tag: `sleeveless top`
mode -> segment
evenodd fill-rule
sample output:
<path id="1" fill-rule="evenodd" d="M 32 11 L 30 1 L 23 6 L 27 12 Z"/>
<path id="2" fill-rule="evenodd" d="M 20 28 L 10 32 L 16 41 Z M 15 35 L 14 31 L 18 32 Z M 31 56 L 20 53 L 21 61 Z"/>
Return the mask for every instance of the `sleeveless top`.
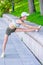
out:
<path id="1" fill-rule="evenodd" d="M 16 21 L 12 21 L 13 24 L 16 28 L 20 26 L 22 24 L 17 23 L 17 19 Z M 23 20 L 20 21 L 25 22 Z"/>

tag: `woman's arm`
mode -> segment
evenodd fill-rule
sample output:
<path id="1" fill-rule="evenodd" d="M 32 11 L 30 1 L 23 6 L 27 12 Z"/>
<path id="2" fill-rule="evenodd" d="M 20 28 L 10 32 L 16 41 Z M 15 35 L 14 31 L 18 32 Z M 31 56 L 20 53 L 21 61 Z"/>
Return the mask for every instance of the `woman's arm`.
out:
<path id="1" fill-rule="evenodd" d="M 33 29 L 40 29 L 38 27 L 29 25 L 23 22 L 21 22 L 21 26 L 22 25 L 28 28 Z"/>
<path id="2" fill-rule="evenodd" d="M 38 29 L 39 31 L 40 27 L 41 26 L 38 27 L 29 25 L 19 20 L 18 19 L 17 23 L 22 25 L 28 28 L 32 29 L 36 29 L 37 30 Z"/>

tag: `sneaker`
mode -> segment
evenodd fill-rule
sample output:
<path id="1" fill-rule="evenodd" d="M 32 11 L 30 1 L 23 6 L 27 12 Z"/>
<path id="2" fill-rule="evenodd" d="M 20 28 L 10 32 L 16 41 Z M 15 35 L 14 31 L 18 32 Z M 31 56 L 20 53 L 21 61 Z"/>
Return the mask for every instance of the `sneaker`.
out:
<path id="1" fill-rule="evenodd" d="M 2 53 L 1 56 L 1 58 L 4 58 L 5 57 L 5 53 Z"/>
<path id="2" fill-rule="evenodd" d="M 38 29 L 34 30 L 37 32 L 40 30 L 41 26 L 40 24 L 38 27 L 40 29 L 36 30 Z"/>
<path id="3" fill-rule="evenodd" d="M 41 28 L 41 25 L 39 25 L 38 28 Z"/>

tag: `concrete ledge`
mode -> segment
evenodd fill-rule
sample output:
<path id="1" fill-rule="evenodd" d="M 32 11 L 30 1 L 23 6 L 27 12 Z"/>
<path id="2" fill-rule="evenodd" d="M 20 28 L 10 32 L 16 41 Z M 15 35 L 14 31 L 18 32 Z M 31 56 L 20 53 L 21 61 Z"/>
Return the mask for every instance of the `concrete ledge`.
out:
<path id="1" fill-rule="evenodd" d="M 40 32 L 27 32 L 27 33 L 24 33 L 24 32 L 18 32 L 16 33 L 18 37 L 27 45 L 35 55 L 41 62 L 43 64 L 43 34 L 42 33 L 43 33 L 43 31 L 40 31 Z M 5 15 L 5 14 L 2 16 L 7 19 L 8 21 L 12 20 L 13 22 L 14 18 L 17 18 L 13 16 L 10 16 L 10 15 Z M 22 26 L 20 26 L 21 28 Z M 30 21 L 29 24 L 30 24 Z M 32 24 L 33 25 L 33 24 Z M 40 33 L 41 32 L 41 33 Z"/>
<path id="2" fill-rule="evenodd" d="M 43 46 L 41 45 L 39 45 L 41 44 L 36 41 L 31 37 L 29 36 L 31 35 L 28 35 L 23 32 L 20 33 L 19 31 L 18 33 L 16 33 L 19 37 L 22 41 L 23 39 L 23 41 L 31 50 L 39 60 L 43 63 Z"/>
<path id="3" fill-rule="evenodd" d="M 3 18 L 8 22 L 10 22 L 14 21 L 15 18 L 15 20 L 19 18 L 17 17 L 16 17 L 10 14 L 3 14 Z"/>

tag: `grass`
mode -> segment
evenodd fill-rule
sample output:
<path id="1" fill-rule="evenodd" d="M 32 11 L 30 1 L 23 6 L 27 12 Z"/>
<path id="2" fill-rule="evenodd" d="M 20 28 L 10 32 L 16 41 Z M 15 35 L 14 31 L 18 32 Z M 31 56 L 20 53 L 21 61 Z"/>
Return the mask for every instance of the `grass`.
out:
<path id="1" fill-rule="evenodd" d="M 34 2 L 35 6 L 37 12 L 30 15 L 27 19 L 27 20 L 35 23 L 41 25 L 43 25 L 43 16 L 40 15 L 40 11 L 39 0 L 35 0 L 35 4 Z M 29 0 L 23 0 L 17 4 L 15 4 L 15 11 L 10 13 L 13 14 L 15 16 L 20 16 L 21 12 L 26 11 L 24 12 L 29 12 L 28 1 Z"/>
<path id="2" fill-rule="evenodd" d="M 27 20 L 32 22 L 43 26 L 43 16 L 40 15 L 40 12 L 38 12 L 31 14 L 27 19 Z"/>

